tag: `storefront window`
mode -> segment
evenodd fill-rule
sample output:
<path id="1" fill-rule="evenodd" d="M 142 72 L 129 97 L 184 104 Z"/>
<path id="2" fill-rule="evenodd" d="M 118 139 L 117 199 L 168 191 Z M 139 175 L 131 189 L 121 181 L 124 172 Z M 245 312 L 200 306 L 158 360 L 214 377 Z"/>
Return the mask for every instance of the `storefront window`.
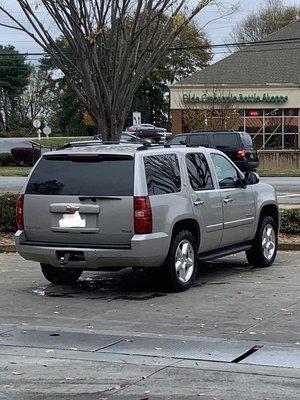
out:
<path id="1" fill-rule="evenodd" d="M 284 115 L 287 116 L 298 116 L 298 109 L 284 109 Z"/>
<path id="2" fill-rule="evenodd" d="M 284 132 L 287 133 L 297 133 L 298 131 L 298 117 L 284 117 Z"/>
<path id="3" fill-rule="evenodd" d="M 263 146 L 263 135 L 261 134 L 257 134 L 259 135 L 252 135 L 252 139 L 254 147 L 256 150 L 261 149 Z"/>
<path id="4" fill-rule="evenodd" d="M 282 116 L 282 109 L 278 109 L 279 108 L 275 109 L 267 109 L 263 110 L 265 111 L 265 116 L 267 117 L 271 117 Z"/>
<path id="5" fill-rule="evenodd" d="M 246 132 L 253 134 L 256 133 L 262 133 L 263 131 L 263 118 L 261 117 L 247 117 L 245 120 L 245 128 Z"/>
<path id="6" fill-rule="evenodd" d="M 285 134 L 284 137 L 284 148 L 288 148 L 292 149 L 294 148 L 298 148 L 298 134 Z"/>
<path id="7" fill-rule="evenodd" d="M 263 109 L 246 109 L 245 112 L 245 116 L 248 117 L 258 117 L 263 116 Z"/>
<path id="8" fill-rule="evenodd" d="M 282 128 L 282 118 L 280 117 L 266 117 L 265 120 L 265 133 L 281 133 L 283 132 Z"/>
<path id="9" fill-rule="evenodd" d="M 281 149 L 282 147 L 282 134 L 275 134 L 271 135 L 265 135 L 265 149 Z"/>

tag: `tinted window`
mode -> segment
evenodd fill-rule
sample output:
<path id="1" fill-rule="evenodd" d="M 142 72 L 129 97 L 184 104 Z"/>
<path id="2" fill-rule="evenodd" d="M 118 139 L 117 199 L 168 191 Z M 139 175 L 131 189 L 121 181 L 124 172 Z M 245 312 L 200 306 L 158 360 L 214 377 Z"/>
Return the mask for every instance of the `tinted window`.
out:
<path id="1" fill-rule="evenodd" d="M 195 191 L 200 190 L 207 189 L 213 189 L 212 177 L 207 162 L 206 157 L 202 154 L 196 153 L 186 155 L 186 161 L 187 167 L 190 183 L 192 187 Z"/>
<path id="2" fill-rule="evenodd" d="M 148 193 L 150 195 L 155 195 L 171 193 L 179 192 L 181 188 L 181 182 L 179 166 L 177 156 L 174 154 L 167 154 L 163 155 L 158 155 L 145 157 L 144 160 Z"/>
<path id="3" fill-rule="evenodd" d="M 252 140 L 250 136 L 247 132 L 240 132 L 240 136 L 243 144 L 245 148 L 253 148 Z"/>
<path id="4" fill-rule="evenodd" d="M 89 162 L 83 161 L 74 161 L 63 159 L 42 159 L 37 166 L 32 174 L 26 189 L 26 194 L 53 195 L 80 195 L 103 196 L 128 196 L 133 195 L 134 165 L 134 158 L 122 159 L 114 159 L 111 157 L 102 160 Z"/>
<path id="5" fill-rule="evenodd" d="M 215 169 L 220 188 L 222 188 L 235 187 L 240 186 L 239 179 L 237 171 L 233 166 L 226 158 L 221 155 L 217 154 L 212 154 L 212 159 Z"/>
<path id="6" fill-rule="evenodd" d="M 229 147 L 230 148 L 237 148 L 239 145 L 238 138 L 236 134 L 234 133 L 218 133 L 213 135 L 214 139 L 215 146 L 220 149 Z"/>
<path id="7" fill-rule="evenodd" d="M 171 145 L 180 144 L 185 144 L 186 142 L 187 136 L 183 135 L 177 135 L 169 141 L 168 144 L 173 144 Z"/>
<path id="8" fill-rule="evenodd" d="M 199 135 L 197 134 L 192 134 L 190 138 L 190 144 L 193 145 L 209 147 L 208 136 L 204 134 Z"/>

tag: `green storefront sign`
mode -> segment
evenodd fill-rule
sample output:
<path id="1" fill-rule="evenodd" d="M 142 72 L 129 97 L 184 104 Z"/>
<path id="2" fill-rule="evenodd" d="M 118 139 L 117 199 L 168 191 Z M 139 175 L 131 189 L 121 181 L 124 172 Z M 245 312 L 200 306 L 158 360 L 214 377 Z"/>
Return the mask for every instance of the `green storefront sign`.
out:
<path id="1" fill-rule="evenodd" d="M 269 95 L 269 93 L 265 93 L 261 96 L 254 94 L 245 95 L 241 94 L 235 95 L 232 94 L 220 96 L 205 94 L 198 96 L 194 94 L 188 93 L 190 94 L 183 94 L 183 103 L 190 103 L 194 104 L 199 103 L 211 103 L 209 104 L 218 103 L 272 103 L 279 104 L 284 103 L 288 101 L 288 96 L 280 95 Z"/>

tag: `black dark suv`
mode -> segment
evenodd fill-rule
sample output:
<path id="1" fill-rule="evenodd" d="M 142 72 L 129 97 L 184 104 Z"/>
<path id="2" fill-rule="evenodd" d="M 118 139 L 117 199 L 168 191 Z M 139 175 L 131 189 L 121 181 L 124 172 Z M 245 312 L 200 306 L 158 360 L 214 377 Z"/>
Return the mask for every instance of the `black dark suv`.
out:
<path id="1" fill-rule="evenodd" d="M 252 140 L 249 134 L 245 132 L 223 131 L 212 131 L 206 132 L 198 132 L 183 134 L 178 134 L 165 143 L 168 145 L 177 145 L 198 146 L 202 146 L 211 148 L 215 148 L 223 152 L 238 166 L 241 171 L 248 171 L 257 169 L 259 162 L 257 152 L 253 146 Z"/>

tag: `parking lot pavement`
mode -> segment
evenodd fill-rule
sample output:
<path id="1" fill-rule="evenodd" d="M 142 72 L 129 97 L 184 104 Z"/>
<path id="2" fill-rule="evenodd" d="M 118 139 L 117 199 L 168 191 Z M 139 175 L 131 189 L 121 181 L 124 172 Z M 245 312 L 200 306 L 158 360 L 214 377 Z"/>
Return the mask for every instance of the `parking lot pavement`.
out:
<path id="1" fill-rule="evenodd" d="M 20 256 L 14 253 L 0 255 L 0 324 L 11 323 L 70 328 L 152 333 L 178 335 L 230 338 L 282 343 L 293 345 L 299 341 L 299 314 L 300 252 L 280 252 L 276 262 L 270 269 L 251 269 L 243 255 L 237 255 L 204 264 L 193 288 L 183 293 L 166 293 L 159 284 L 159 277 L 152 277 L 146 273 L 127 270 L 116 273 L 97 273 L 85 272 L 79 282 L 72 287 L 50 285 L 41 275 L 39 264 L 23 260 Z"/>
<path id="2" fill-rule="evenodd" d="M 280 252 L 275 265 L 266 269 L 252 269 L 241 254 L 203 265 L 193 288 L 184 293 L 166 293 L 159 283 L 159 277 L 140 272 L 124 271 L 116 273 L 85 273 L 77 284 L 71 287 L 50 285 L 42 276 L 38 264 L 26 261 L 14 253 L 0 254 L 0 400 L 83 400 L 192 399 L 196 398 L 225 400 L 248 399 L 297 399 L 300 376 L 299 363 L 299 314 L 300 252 Z M 247 349 L 257 349 L 254 353 L 247 355 Z"/>

